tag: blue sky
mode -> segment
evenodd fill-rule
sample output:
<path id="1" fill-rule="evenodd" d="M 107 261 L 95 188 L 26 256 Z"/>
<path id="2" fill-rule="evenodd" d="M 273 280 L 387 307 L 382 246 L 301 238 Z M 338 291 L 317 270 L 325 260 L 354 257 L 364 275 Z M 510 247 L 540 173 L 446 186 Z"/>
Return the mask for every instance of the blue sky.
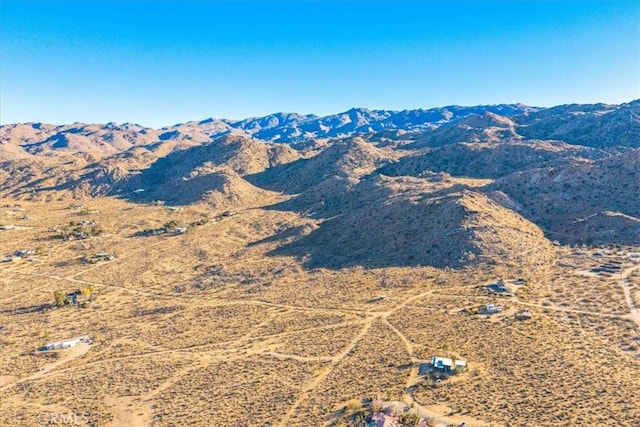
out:
<path id="1" fill-rule="evenodd" d="M 520 102 L 536 106 L 597 102 L 620 103 L 640 98 L 640 0 L 566 1 L 256 1 L 31 1 L 1 0 L 0 5 L 0 123 L 39 121 L 52 123 L 89 122 L 133 122 L 155 127 L 209 117 L 242 118 L 282 111 L 327 114 L 358 107 L 382 109 L 424 108 L 454 104 L 469 105 Z"/>

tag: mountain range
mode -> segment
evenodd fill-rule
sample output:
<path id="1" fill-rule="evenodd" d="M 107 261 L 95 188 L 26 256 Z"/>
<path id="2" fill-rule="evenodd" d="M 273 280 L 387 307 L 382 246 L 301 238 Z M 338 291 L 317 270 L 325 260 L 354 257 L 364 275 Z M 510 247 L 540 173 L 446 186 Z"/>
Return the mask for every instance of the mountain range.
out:
<path id="1" fill-rule="evenodd" d="M 0 125 L 0 196 L 38 200 L 114 196 L 142 204 L 160 200 L 171 205 L 202 203 L 216 209 L 260 208 L 297 213 L 303 221 L 282 234 L 282 245 L 276 252 L 309 258 L 309 265 L 342 267 L 368 262 L 373 265 L 417 265 L 458 266 L 492 257 L 507 260 L 523 248 L 539 248 L 540 255 L 551 242 L 598 244 L 605 243 L 640 244 L 640 100 L 623 104 L 576 104 L 545 108 L 517 104 L 464 107 L 457 106 L 403 111 L 356 109 L 323 117 L 284 112 L 245 120 L 207 119 L 154 129 L 128 123 L 54 125 L 39 123 Z"/>

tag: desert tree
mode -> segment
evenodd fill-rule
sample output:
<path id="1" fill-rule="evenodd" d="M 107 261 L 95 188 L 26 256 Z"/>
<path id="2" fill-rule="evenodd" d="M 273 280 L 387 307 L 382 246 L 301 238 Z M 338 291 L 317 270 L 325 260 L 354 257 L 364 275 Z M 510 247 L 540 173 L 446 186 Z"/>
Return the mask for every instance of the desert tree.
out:
<path id="1" fill-rule="evenodd" d="M 67 304 L 67 299 L 65 294 L 61 291 L 58 290 L 53 292 L 54 299 L 55 303 L 56 306 L 61 307 L 62 307 Z"/>

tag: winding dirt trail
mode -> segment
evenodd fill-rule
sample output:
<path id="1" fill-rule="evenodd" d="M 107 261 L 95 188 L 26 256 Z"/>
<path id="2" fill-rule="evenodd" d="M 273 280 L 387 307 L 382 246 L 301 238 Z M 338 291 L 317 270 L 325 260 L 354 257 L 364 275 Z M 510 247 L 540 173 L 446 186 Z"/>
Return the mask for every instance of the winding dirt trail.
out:
<path id="1" fill-rule="evenodd" d="M 627 316 L 630 320 L 634 321 L 640 329 L 640 309 L 636 306 L 630 290 L 631 283 L 629 277 L 633 271 L 640 269 L 640 266 L 635 266 L 624 270 L 621 274 L 619 280 L 620 285 L 624 293 L 625 299 L 629 308 L 630 312 Z"/>
<path id="2" fill-rule="evenodd" d="M 327 367 L 316 373 L 315 377 L 311 381 L 306 384 L 296 400 L 285 414 L 278 424 L 281 427 L 288 427 L 288 422 L 293 415 L 300 404 L 305 401 L 317 386 L 332 372 L 334 367 L 344 359 L 355 347 L 358 343 L 368 332 L 372 325 L 374 318 L 370 318 L 365 322 L 363 327 L 346 348 L 339 354 L 331 358 L 331 364 Z"/>

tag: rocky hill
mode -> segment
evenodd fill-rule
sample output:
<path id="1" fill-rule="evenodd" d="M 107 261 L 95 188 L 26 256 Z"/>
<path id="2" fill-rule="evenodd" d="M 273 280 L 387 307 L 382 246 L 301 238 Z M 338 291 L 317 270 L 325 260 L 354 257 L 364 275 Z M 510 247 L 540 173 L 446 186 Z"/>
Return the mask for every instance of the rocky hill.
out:
<path id="1" fill-rule="evenodd" d="M 434 129 L 428 132 L 424 132 L 414 143 L 410 145 L 411 148 L 432 147 L 438 147 L 460 142 L 465 142 L 476 143 L 481 142 L 516 141 L 524 139 L 516 133 L 516 125 L 511 119 L 487 111 L 481 114 L 473 115 L 458 121 Z"/>
<path id="2" fill-rule="evenodd" d="M 542 261 L 549 253 L 550 245 L 539 228 L 512 211 L 504 208 L 481 193 L 450 182 L 446 185 L 433 185 L 417 179 L 393 178 L 374 176 L 360 183 L 333 200 L 334 207 L 322 211 L 328 218 L 315 229 L 297 240 L 279 248 L 273 253 L 299 256 L 311 267 L 342 268 L 357 265 L 372 267 L 384 267 L 396 265 L 428 265 L 440 267 L 457 267 L 480 262 L 517 263 L 518 256 L 540 257 Z"/>
<path id="3" fill-rule="evenodd" d="M 584 105 L 575 104 L 555 107 L 530 113 L 516 118 L 518 125 L 518 132 L 526 138 L 561 140 L 571 144 L 582 145 L 599 148 L 621 146 L 640 147 L 640 99 L 632 102 L 620 105 L 608 105 L 604 104 Z"/>
<path id="4" fill-rule="evenodd" d="M 251 179 L 258 185 L 288 193 L 299 193 L 321 183 L 325 180 L 332 177 L 347 178 L 358 178 L 368 174 L 397 157 L 397 153 L 389 149 L 381 149 L 359 138 L 340 140 L 329 144 L 317 154 L 309 158 L 303 158 L 297 161 L 288 163 L 276 168 L 270 168 L 259 174 L 254 175 Z"/>
<path id="5" fill-rule="evenodd" d="M 86 154 L 98 159 L 121 152 L 136 146 L 142 146 L 151 144 L 159 140 L 159 134 L 156 130 L 129 123 L 122 124 L 108 123 L 104 125 L 78 123 L 58 126 L 39 123 L 21 124 L 0 126 L 0 137 L 1 145 L 19 147 L 26 153 L 44 156 L 52 156 L 58 154 Z"/>
<path id="6" fill-rule="evenodd" d="M 594 161 L 577 159 L 563 165 L 537 168 L 521 171 L 499 179 L 488 187 L 501 190 L 520 205 L 525 216 L 549 231 L 551 235 L 561 241 L 590 243 L 595 241 L 602 242 L 602 232 L 594 227 L 586 224 L 620 214 L 619 219 L 624 218 L 622 222 L 633 227 L 633 219 L 640 219 L 640 149 L 635 149 Z M 630 234 L 619 228 L 607 228 L 610 241 L 628 240 L 629 235 L 637 235 L 637 230 Z"/>
<path id="7" fill-rule="evenodd" d="M 394 176 L 401 176 L 405 175 L 418 177 L 433 172 L 445 172 L 455 176 L 460 176 L 478 178 L 497 178 L 506 176 L 519 171 L 551 165 L 560 166 L 570 159 L 574 158 L 595 159 L 603 154 L 596 150 L 555 141 L 528 140 L 523 142 L 507 140 L 509 141 L 490 142 L 481 144 L 465 142 L 451 144 L 428 151 L 405 157 L 398 161 L 387 165 L 381 169 L 382 173 Z"/>

